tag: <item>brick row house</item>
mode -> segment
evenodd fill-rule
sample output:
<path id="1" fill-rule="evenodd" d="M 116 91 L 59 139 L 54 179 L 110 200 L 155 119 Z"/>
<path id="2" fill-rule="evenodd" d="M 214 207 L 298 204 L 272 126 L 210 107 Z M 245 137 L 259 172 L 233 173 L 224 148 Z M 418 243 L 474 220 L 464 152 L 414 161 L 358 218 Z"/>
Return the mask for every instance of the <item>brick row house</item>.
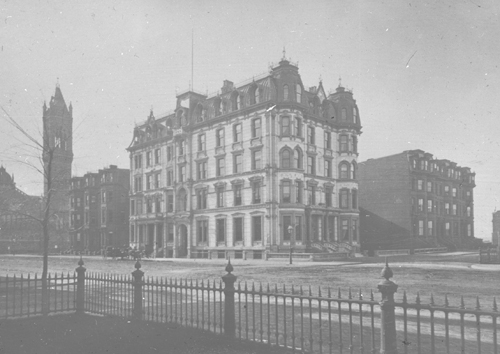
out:
<path id="1" fill-rule="evenodd" d="M 118 248 L 128 247 L 129 190 L 130 174 L 129 169 L 121 169 L 114 165 L 110 165 L 109 168 L 105 168 L 95 173 L 90 172 L 81 177 L 72 177 L 69 195 L 70 209 L 70 234 L 71 246 L 74 250 L 96 252 L 108 246 Z"/>
<path id="2" fill-rule="evenodd" d="M 432 154 L 419 150 L 410 150 L 394 155 L 365 161 L 359 164 L 359 176 L 361 220 L 361 237 L 363 248 L 370 249 L 376 247 L 388 248 L 421 247 L 446 246 L 451 249 L 466 247 L 474 238 L 474 216 L 473 189 L 475 185 L 475 174 L 469 167 L 460 167 L 454 162 L 444 159 L 435 159 Z"/>
<path id="3" fill-rule="evenodd" d="M 152 250 L 157 257 L 236 257 L 261 258 L 264 251 L 287 252 L 292 246 L 296 252 L 307 252 L 313 249 L 359 249 L 359 226 L 357 170 L 357 144 L 361 128 L 358 108 L 351 92 L 340 86 L 328 95 L 320 82 L 317 87 L 304 88 L 297 65 L 284 58 L 276 65 L 272 66 L 269 72 L 239 85 L 225 79 L 221 91 L 209 96 L 190 90 L 178 94 L 175 111 L 157 118 L 151 112 L 146 122 L 135 127 L 132 141 L 128 149 L 130 156 L 130 246 Z"/>

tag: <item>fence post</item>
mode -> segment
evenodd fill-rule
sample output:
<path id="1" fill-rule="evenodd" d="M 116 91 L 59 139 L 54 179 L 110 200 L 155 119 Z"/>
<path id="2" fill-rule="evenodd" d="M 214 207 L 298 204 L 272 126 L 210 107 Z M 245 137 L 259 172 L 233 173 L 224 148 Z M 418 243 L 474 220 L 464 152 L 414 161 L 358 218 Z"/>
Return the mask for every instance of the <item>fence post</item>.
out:
<path id="1" fill-rule="evenodd" d="M 386 279 L 378 284 L 378 289 L 382 296 L 380 303 L 381 311 L 381 339 L 380 354 L 397 354 L 397 341 L 395 321 L 395 312 L 394 295 L 397 290 L 398 285 L 388 279 L 393 278 L 393 273 L 388 264 L 387 257 L 386 258 L 386 264 L 381 273 L 381 276 Z"/>
<path id="2" fill-rule="evenodd" d="M 86 269 L 87 268 L 83 267 L 84 263 L 81 255 L 79 262 L 78 263 L 79 267 L 76 268 L 77 277 L 76 300 L 76 313 L 79 314 L 83 314 L 84 312 L 84 303 L 85 281 L 85 275 Z"/>
<path id="3" fill-rule="evenodd" d="M 133 315 L 134 319 L 139 321 L 142 320 L 142 303 L 143 297 L 142 293 L 143 279 L 144 272 L 140 270 L 141 265 L 138 259 L 135 264 L 136 270 L 132 272 L 134 279 L 134 302 Z"/>
<path id="4" fill-rule="evenodd" d="M 229 273 L 221 277 L 225 285 L 224 290 L 225 299 L 224 300 L 224 333 L 226 336 L 235 337 L 235 306 L 234 295 L 235 291 L 234 284 L 237 278 L 235 275 L 231 274 L 233 267 L 229 260 L 225 270 Z"/>

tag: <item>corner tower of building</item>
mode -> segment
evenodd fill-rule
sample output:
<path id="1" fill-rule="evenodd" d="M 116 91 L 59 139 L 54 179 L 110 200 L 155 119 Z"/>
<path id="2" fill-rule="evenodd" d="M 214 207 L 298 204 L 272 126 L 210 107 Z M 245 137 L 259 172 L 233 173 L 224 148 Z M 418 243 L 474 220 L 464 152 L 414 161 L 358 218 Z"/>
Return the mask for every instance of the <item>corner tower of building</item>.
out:
<path id="1" fill-rule="evenodd" d="M 43 160 L 45 173 L 47 174 L 50 162 L 50 170 L 52 188 L 53 192 L 51 206 L 51 213 L 56 215 L 57 222 L 61 228 L 64 222 L 68 221 L 69 204 L 67 196 L 70 189 L 71 170 L 73 157 L 72 144 L 72 125 L 73 121 L 72 112 L 72 105 L 67 106 L 63 97 L 59 84 L 57 84 L 54 96 L 52 96 L 48 108 L 45 102 L 43 108 L 43 133 L 44 153 Z M 48 180 L 47 175 L 44 178 L 44 195 L 47 196 L 48 190 Z M 53 156 L 51 164 L 49 157 L 48 151 L 53 151 Z"/>

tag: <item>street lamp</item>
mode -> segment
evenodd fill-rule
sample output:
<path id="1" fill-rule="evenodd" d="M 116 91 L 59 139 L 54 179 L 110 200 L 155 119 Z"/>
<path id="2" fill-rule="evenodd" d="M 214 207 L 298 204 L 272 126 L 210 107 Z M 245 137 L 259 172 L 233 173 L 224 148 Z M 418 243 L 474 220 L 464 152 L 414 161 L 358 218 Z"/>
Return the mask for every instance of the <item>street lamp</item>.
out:
<path id="1" fill-rule="evenodd" d="M 291 225 L 289 225 L 287 229 L 289 234 L 290 244 L 289 262 L 290 266 L 292 263 L 292 255 L 293 251 L 292 242 L 292 238 L 293 226 Z"/>

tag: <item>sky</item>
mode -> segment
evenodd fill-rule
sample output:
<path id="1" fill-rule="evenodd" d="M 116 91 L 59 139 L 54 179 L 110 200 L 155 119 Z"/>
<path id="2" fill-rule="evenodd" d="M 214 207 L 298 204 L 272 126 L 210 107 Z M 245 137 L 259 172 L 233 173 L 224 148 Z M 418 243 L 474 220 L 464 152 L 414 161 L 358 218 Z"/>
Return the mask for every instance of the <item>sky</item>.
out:
<path id="1" fill-rule="evenodd" d="M 114 164 L 126 169 L 129 165 L 127 149 L 131 141 L 134 126 L 146 119 L 152 109 L 156 117 L 175 108 L 176 93 L 192 86 L 196 91 L 209 92 L 219 91 L 225 79 L 238 83 L 268 71 L 270 64 L 280 62 L 285 47 L 286 57 L 299 64 L 299 72 L 306 87 L 317 86 L 321 80 L 326 90 L 335 90 L 341 80 L 343 86 L 353 90 L 359 109 L 363 131 L 359 141 L 359 161 L 400 153 L 405 150 L 422 149 L 438 158 L 451 160 L 476 172 L 476 187 L 474 191 L 476 237 L 491 239 L 493 211 L 500 209 L 500 73 L 498 68 L 500 55 L 500 2 L 495 0 L 375 1 L 216 0 L 70 1 L 0 1 L 0 106 L 33 136 L 40 138 L 43 102 L 49 102 L 58 81 L 67 104 L 72 101 L 74 122 L 73 175 L 80 175 Z M 0 161 L 14 177 L 18 187 L 29 194 L 42 194 L 44 184 L 39 176 L 19 161 L 34 161 L 23 137 L 5 121 L 7 114 L 0 110 Z"/>

